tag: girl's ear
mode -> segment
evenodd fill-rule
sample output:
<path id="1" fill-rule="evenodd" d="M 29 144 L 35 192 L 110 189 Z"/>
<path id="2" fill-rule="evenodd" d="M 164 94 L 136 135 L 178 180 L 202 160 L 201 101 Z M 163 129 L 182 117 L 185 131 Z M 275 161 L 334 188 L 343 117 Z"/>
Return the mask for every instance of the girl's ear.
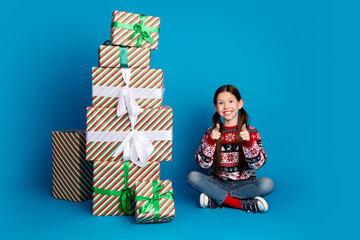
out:
<path id="1" fill-rule="evenodd" d="M 218 110 L 215 104 L 213 106 L 216 112 L 218 112 Z"/>
<path id="2" fill-rule="evenodd" d="M 242 108 L 244 103 L 242 99 L 240 99 L 238 107 L 238 109 L 241 109 Z"/>

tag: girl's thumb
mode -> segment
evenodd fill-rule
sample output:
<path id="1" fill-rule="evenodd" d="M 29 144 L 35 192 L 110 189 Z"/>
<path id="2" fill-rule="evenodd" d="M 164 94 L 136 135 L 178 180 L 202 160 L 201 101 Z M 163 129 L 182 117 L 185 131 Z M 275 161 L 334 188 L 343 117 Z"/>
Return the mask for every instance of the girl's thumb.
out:
<path id="1" fill-rule="evenodd" d="M 216 130 L 220 130 L 220 126 L 218 122 L 216 125 Z"/>
<path id="2" fill-rule="evenodd" d="M 242 129 L 240 130 L 245 131 L 246 129 L 246 124 L 243 124 Z"/>

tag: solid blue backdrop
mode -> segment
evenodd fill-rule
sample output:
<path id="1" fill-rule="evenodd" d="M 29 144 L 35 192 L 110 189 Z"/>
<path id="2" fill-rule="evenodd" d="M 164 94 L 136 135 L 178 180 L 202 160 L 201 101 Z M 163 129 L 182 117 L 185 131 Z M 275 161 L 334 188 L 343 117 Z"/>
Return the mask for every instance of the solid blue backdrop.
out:
<path id="1" fill-rule="evenodd" d="M 1 215 L 0 229 L 5 239 L 101 239 L 119 239 L 124 238 L 149 239 L 159 237 L 162 231 L 168 239 L 192 236 L 196 239 L 212 238 L 267 239 L 341 238 L 358 236 L 356 220 L 359 214 L 357 173 L 359 164 L 356 148 L 358 132 L 356 107 L 359 84 L 359 5 L 349 1 L 248 1 L 189 1 L 121 1 L 115 2 L 93 1 L 14 1 L 3 4 L 0 10 L 1 30 L 0 58 L 1 80 L 1 177 L 2 188 L 0 201 Z M 174 109 L 173 162 L 161 162 L 161 179 L 172 179 L 174 187 L 176 216 L 173 222 L 164 224 L 136 225 L 133 217 L 92 217 L 91 202 L 75 203 L 53 199 L 51 195 L 51 131 L 85 128 L 86 107 L 91 106 L 91 67 L 98 65 L 98 46 L 109 38 L 111 15 L 114 10 L 119 10 L 161 17 L 161 30 L 158 50 L 152 51 L 151 67 L 164 69 L 165 89 L 164 103 Z M 235 84 L 240 90 L 250 117 L 250 124 L 258 127 L 269 162 L 257 173 L 271 178 L 275 181 L 275 192 L 266 198 L 270 208 L 266 214 L 249 214 L 229 208 L 220 210 L 200 209 L 198 205 L 198 194 L 185 183 L 188 172 L 201 169 L 195 163 L 194 154 L 206 129 L 211 126 L 212 98 L 216 88 L 224 84 Z"/>

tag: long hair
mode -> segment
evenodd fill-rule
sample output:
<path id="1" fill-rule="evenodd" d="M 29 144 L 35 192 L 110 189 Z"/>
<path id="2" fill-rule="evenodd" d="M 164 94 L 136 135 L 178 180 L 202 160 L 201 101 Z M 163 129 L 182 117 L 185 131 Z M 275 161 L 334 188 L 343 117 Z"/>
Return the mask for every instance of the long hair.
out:
<path id="1" fill-rule="evenodd" d="M 241 139 L 239 135 L 243 124 L 247 125 L 248 121 L 248 114 L 242 107 L 239 111 L 236 135 L 238 143 L 239 155 L 239 162 L 238 166 L 240 175 L 244 169 L 246 165 L 245 158 L 242 147 L 242 143 Z M 216 142 L 216 147 L 215 152 L 213 158 L 213 168 L 214 176 L 219 177 L 220 167 L 221 154 L 222 142 L 222 136 Z M 239 102 L 241 100 L 241 96 L 239 90 L 235 86 L 231 85 L 223 85 L 217 89 L 214 95 L 213 101 L 215 106 L 217 103 L 217 98 L 220 93 L 224 92 L 228 92 L 233 94 Z M 216 111 L 212 118 L 212 121 L 215 129 L 217 123 L 220 125 L 220 129 L 221 135 L 223 132 L 223 125 L 221 121 L 220 115 Z"/>

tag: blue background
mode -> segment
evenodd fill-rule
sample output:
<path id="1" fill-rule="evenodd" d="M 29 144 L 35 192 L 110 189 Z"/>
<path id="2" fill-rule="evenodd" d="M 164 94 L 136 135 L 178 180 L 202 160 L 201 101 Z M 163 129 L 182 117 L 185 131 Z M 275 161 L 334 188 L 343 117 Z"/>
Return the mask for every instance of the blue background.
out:
<path id="1" fill-rule="evenodd" d="M 0 11 L 1 37 L 0 51 L 1 105 L 1 160 L 0 175 L 2 186 L 0 202 L 1 232 L 6 239 L 119 239 L 123 238 L 150 239 L 162 232 L 175 239 L 191 235 L 196 239 L 214 238 L 265 239 L 332 239 L 358 236 L 359 196 L 358 175 L 359 161 L 357 148 L 359 129 L 358 125 L 359 53 L 359 5 L 352 1 L 229 1 L 142 1 L 57 1 L 12 1 L 2 4 Z M 51 195 L 51 131 L 85 128 L 86 107 L 91 106 L 91 67 L 98 64 L 98 46 L 109 37 L 111 14 L 115 9 L 161 17 L 161 31 L 158 51 L 152 51 L 151 67 L 164 69 L 166 89 L 164 103 L 174 109 L 174 129 L 173 162 L 161 163 L 161 179 L 173 179 L 176 209 L 176 216 L 172 224 L 136 225 L 133 217 L 92 217 L 91 212 L 91 201 L 76 203 L 53 199 Z M 276 184 L 274 193 L 266 198 L 270 208 L 266 214 L 249 214 L 229 208 L 221 210 L 199 209 L 198 194 L 186 184 L 186 174 L 192 170 L 200 170 L 193 157 L 204 133 L 211 124 L 213 92 L 222 84 L 235 84 L 240 90 L 253 126 L 257 127 L 261 134 L 269 162 L 257 174 L 272 178 Z"/>

